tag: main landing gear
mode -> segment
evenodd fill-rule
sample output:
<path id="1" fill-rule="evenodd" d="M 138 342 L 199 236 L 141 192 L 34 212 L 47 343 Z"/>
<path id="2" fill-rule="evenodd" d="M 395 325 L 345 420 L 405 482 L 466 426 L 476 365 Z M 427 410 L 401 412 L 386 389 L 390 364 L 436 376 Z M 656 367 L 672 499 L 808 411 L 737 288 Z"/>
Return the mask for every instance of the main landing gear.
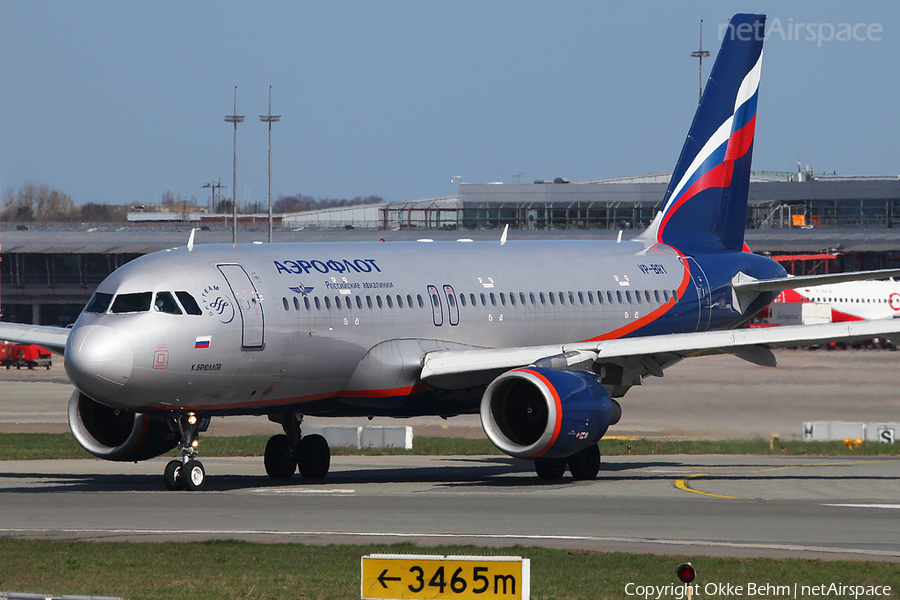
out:
<path id="1" fill-rule="evenodd" d="M 555 458 L 547 459 L 541 458 L 535 459 L 535 469 L 539 478 L 546 480 L 559 480 L 564 476 L 567 466 L 574 480 L 594 480 L 599 472 L 601 457 L 598 444 L 593 444 L 571 456 L 564 458 Z"/>
<path id="2" fill-rule="evenodd" d="M 276 435 L 270 438 L 265 449 L 264 461 L 267 474 L 274 480 L 289 480 L 299 468 L 300 474 L 307 479 L 322 479 L 327 475 L 330 465 L 330 451 L 327 442 L 323 436 L 316 434 L 301 436 L 302 415 L 290 413 L 269 415 L 269 419 L 282 425 L 285 433 Z"/>
<path id="3" fill-rule="evenodd" d="M 194 491 L 202 490 L 206 483 L 206 474 L 202 463 L 196 459 L 199 432 L 206 429 L 204 425 L 208 425 L 208 420 L 201 420 L 195 413 L 177 414 L 171 418 L 171 426 L 181 433 L 181 439 L 178 445 L 182 453 L 182 458 L 170 461 L 167 465 L 164 472 L 164 480 L 166 488 L 171 491 L 183 490 Z"/>

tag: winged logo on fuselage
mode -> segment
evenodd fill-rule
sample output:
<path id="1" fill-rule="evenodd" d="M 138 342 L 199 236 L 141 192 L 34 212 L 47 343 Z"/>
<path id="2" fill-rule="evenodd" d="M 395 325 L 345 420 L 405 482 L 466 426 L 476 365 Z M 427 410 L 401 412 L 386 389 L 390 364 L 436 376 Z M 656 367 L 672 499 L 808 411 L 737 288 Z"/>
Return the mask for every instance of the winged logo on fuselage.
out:
<path id="1" fill-rule="evenodd" d="M 290 290 L 305 297 L 311 292 L 313 291 L 314 287 L 304 286 L 301 281 L 296 287 L 289 287 Z"/>

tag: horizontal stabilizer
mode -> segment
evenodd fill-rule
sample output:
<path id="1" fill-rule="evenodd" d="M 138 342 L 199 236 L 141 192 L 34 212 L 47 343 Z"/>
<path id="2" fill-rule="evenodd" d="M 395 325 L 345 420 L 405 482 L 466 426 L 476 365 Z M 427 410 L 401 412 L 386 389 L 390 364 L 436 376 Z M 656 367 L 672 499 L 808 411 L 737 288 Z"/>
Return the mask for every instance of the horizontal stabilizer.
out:
<path id="1" fill-rule="evenodd" d="M 900 269 L 886 269 L 871 271 L 862 271 L 828 274 L 791 277 L 765 280 L 755 280 L 751 279 L 732 283 L 735 292 L 764 292 L 781 291 L 787 289 L 834 284 L 851 281 L 872 280 L 885 279 L 895 277 L 900 277 Z"/>

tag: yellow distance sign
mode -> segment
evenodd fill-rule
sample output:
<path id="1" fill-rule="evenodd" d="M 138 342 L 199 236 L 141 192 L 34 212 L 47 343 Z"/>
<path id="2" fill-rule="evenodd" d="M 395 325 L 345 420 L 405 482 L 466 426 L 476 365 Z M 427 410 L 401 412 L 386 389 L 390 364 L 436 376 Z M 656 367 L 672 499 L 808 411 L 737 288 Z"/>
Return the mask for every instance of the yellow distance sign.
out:
<path id="1" fill-rule="evenodd" d="M 368 555 L 361 558 L 361 599 L 366 600 L 405 600 L 409 599 L 458 600 L 528 600 L 530 596 L 530 560 L 518 557 L 417 555 Z"/>

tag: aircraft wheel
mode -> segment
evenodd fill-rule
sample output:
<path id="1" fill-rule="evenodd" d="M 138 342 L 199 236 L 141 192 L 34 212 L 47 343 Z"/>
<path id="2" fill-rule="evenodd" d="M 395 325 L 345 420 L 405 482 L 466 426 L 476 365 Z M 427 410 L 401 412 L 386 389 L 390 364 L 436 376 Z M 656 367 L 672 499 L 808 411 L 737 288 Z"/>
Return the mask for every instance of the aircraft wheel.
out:
<path id="1" fill-rule="evenodd" d="M 323 436 L 316 434 L 312 434 L 302 438 L 297 448 L 298 465 L 300 473 L 305 479 L 322 479 L 327 475 L 330 465 L 330 451 L 327 442 Z"/>
<path id="2" fill-rule="evenodd" d="M 172 491 L 179 491 L 185 489 L 180 477 L 182 462 L 178 460 L 171 460 L 166 466 L 164 473 L 164 479 L 167 490 Z"/>
<path id="3" fill-rule="evenodd" d="M 185 489 L 189 491 L 200 491 L 205 487 L 206 481 L 205 469 L 200 461 L 191 459 L 181 467 L 181 478 Z"/>
<path id="4" fill-rule="evenodd" d="M 560 480 L 564 475 L 567 467 L 565 459 L 545 459 L 539 458 L 534 460 L 536 473 L 540 479 L 547 480 Z"/>
<path id="5" fill-rule="evenodd" d="M 288 436 L 283 434 L 279 434 L 271 437 L 267 443 L 264 456 L 264 461 L 266 472 L 270 478 L 277 480 L 283 480 L 291 478 L 295 473 L 297 466 L 297 461 L 294 448 Z"/>
<path id="6" fill-rule="evenodd" d="M 577 480 L 591 480 L 595 479 L 600 469 L 601 457 L 598 444 L 592 444 L 591 446 L 567 458 L 567 460 L 572 477 Z"/>

